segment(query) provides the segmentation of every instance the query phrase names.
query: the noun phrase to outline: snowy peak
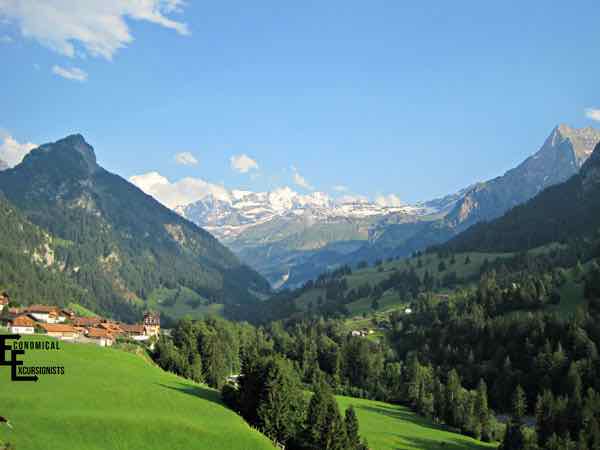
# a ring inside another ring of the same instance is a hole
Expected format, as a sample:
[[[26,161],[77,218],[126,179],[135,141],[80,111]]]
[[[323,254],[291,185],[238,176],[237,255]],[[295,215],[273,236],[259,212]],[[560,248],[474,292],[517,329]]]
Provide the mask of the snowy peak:
[[[256,192],[241,190],[228,191],[226,195],[206,192],[201,200],[174,208],[178,213],[215,234],[219,238],[229,240],[236,238],[244,231],[276,219],[282,219],[288,221],[297,221],[307,226],[339,220],[357,220],[374,218],[394,213],[413,214],[425,214],[431,208],[408,206],[383,206],[369,201],[355,201],[351,202],[335,200],[325,193],[319,192],[303,195],[288,187],[284,187],[268,192]]]

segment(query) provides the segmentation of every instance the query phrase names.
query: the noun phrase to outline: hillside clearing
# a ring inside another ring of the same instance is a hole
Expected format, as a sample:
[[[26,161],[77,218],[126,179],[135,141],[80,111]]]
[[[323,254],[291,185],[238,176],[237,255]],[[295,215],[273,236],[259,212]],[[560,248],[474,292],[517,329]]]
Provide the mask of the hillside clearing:
[[[478,441],[466,436],[450,432],[417,415],[405,407],[375,401],[339,396],[337,400],[342,412],[351,405],[355,408],[359,420],[361,436],[366,437],[370,448],[378,450],[395,450],[399,449],[418,450],[480,450],[492,448],[496,448],[497,444],[489,444]]]

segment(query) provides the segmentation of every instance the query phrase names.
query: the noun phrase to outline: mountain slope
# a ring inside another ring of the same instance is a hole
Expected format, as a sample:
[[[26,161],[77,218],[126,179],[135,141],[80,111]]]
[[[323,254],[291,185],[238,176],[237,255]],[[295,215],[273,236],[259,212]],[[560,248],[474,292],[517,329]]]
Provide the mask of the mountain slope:
[[[141,307],[154,290],[163,287],[172,288],[185,287],[193,290],[209,302],[228,303],[251,301],[255,298],[251,291],[264,292],[269,289],[267,283],[256,273],[240,263],[236,257],[208,233],[169,210],[128,182],[97,165],[93,148],[79,135],[73,135],[54,143],[44,145],[31,151],[19,166],[0,172],[0,190],[32,222],[65,242],[57,250],[57,257],[61,260],[63,270],[102,302],[106,297],[118,296],[123,302]]]
[[[27,366],[64,366],[64,375],[42,375],[37,383],[10,382],[10,370],[0,370],[0,401],[3,415],[11,421],[13,428],[0,427],[0,442],[10,442],[17,450],[73,450],[77,449],[96,450],[133,450],[198,449],[265,450],[274,448],[268,439],[246,424],[241,417],[223,405],[218,392],[161,370],[138,355],[123,351],[90,345],[60,342],[60,351],[28,351],[22,358]]]
[[[600,132],[591,128],[575,129],[563,124],[556,127],[544,143],[540,150],[515,168],[507,172],[502,176],[484,183],[478,184],[469,191],[448,215],[447,220],[451,223],[465,227],[482,220],[488,220],[498,217],[511,208],[528,200],[547,187],[563,182],[579,171],[582,165],[591,154],[595,146],[600,140]]]
[[[31,223],[12,205],[1,195],[0,196],[0,260],[0,291],[6,291],[15,299],[25,299],[34,302],[66,306],[71,302],[93,307],[94,303],[90,295],[65,274],[59,270],[56,252],[61,242]]]
[[[462,191],[453,205],[444,216],[432,221],[417,220],[395,223],[392,217],[385,218],[385,222],[377,224],[377,234],[369,248],[362,249],[363,253],[382,256],[405,256],[416,250],[444,242],[476,223],[497,218],[515,206],[524,203],[546,188],[566,180],[577,173],[600,140],[600,131],[591,128],[575,129],[565,125],[559,125],[552,132],[538,151],[515,168],[510,170],[501,176],[483,183],[478,183]]]
[[[366,202],[344,203],[337,202],[322,194],[300,195],[286,188],[268,193],[216,190],[198,202],[176,208],[179,213],[213,233],[239,255],[241,259],[259,271],[276,287],[296,287],[323,272],[344,264],[353,264],[362,260],[372,261],[392,257],[403,257],[432,245],[441,244],[476,223],[497,218],[511,208],[528,200],[547,187],[565,181],[577,172],[600,140],[600,131],[590,128],[577,129],[560,124],[551,133],[537,152],[513,169],[494,179],[475,184],[445,197],[414,205],[386,207]]]
[[[551,242],[564,241],[573,238],[592,234],[600,231],[600,144],[598,144],[593,153],[584,164],[580,172],[561,184],[550,187],[525,204],[516,207],[500,218],[488,223],[482,223],[474,226],[447,243],[444,247],[456,251],[467,251],[475,248],[481,251],[514,251],[528,249]]]
[[[307,195],[302,195],[286,187],[271,192],[227,191],[210,192],[202,199],[194,203],[176,208],[179,213],[211,232],[238,254],[242,260],[258,270],[276,287],[302,282],[324,270],[330,262],[336,264],[347,254],[359,249],[369,238],[369,229],[380,218],[390,214],[417,216],[428,213],[430,208],[419,206],[385,206],[367,202],[336,202],[327,195],[317,192]]]

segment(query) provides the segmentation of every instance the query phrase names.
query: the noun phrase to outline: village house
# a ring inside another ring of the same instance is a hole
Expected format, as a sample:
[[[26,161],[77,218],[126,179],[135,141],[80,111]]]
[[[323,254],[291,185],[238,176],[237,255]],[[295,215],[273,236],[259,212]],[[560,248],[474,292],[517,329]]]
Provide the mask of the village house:
[[[158,337],[160,333],[160,313],[156,312],[147,312],[144,314],[143,325],[145,330],[145,334],[150,337],[154,336]]]
[[[53,323],[65,322],[66,317],[61,315],[59,308],[53,306],[41,305],[32,305],[26,308],[25,307],[25,312],[29,314],[32,318],[39,322],[48,323],[55,324]]]
[[[123,332],[127,337],[136,341],[141,342],[149,340],[150,336],[146,335],[146,331],[145,330],[144,325],[138,324],[132,325],[121,323],[119,325]]]
[[[81,328],[92,327],[96,327],[101,323],[102,319],[103,318],[97,317],[77,317],[72,320],[72,324],[77,327],[83,327]]]
[[[66,318],[66,320],[72,321],[76,318],[76,314],[73,310],[69,309],[62,309],[61,311],[61,315]]]
[[[106,329],[102,328],[88,328],[87,332],[85,337],[96,344],[102,347],[107,347],[114,345],[115,339]]]
[[[34,334],[35,330],[35,321],[26,315],[19,315],[10,321],[9,326],[9,332],[13,334]]]
[[[8,305],[10,301],[8,294],[4,293],[3,293],[1,294],[0,295],[0,314],[6,308],[8,308]]]
[[[57,338],[63,340],[75,340],[80,334],[76,328],[71,325],[65,324],[39,324],[39,328],[48,336]]]
[[[351,336],[356,337],[365,337],[369,335],[369,334],[373,334],[375,332],[373,330],[363,329],[359,330],[352,330],[351,332]]]
[[[102,322],[96,327],[104,329],[108,332],[114,337],[116,337],[124,334],[124,332],[120,325],[114,322],[104,321],[106,322]]]

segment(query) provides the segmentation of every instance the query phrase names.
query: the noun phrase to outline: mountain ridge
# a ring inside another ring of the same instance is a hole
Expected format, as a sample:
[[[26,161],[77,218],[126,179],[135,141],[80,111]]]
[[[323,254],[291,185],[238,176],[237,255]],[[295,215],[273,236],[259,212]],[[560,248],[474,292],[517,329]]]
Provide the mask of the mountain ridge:
[[[263,274],[273,285],[295,287],[327,270],[356,261],[408,256],[413,252],[445,241],[478,222],[492,220],[514,207],[530,199],[547,187],[565,181],[577,172],[592,152],[594,145],[600,141],[600,131],[590,127],[578,129],[563,124],[554,127],[539,149],[515,167],[492,179],[475,183],[457,192],[440,198],[411,205],[386,206],[364,201],[352,202],[337,201],[320,192],[302,196],[286,187],[272,192],[230,191],[220,188],[194,203],[178,206],[176,211],[211,232],[238,254],[240,258]]]
[[[208,302],[223,303],[257,300],[253,292],[268,292],[268,285],[258,274],[244,265],[209,233],[170,210],[126,180],[107,171],[97,164],[94,150],[80,134],[74,134],[55,142],[42,145],[27,154],[21,164],[0,173],[0,191],[33,223],[64,242],[57,252],[63,271],[110,304],[115,298],[142,308],[153,290],[163,287],[175,288],[182,287],[191,289]]]
[[[564,242],[578,236],[592,235],[600,230],[600,143],[598,143],[591,155],[583,164],[581,170],[566,181],[549,187],[525,203],[517,206],[495,220],[479,223],[455,237],[439,248],[454,251],[467,251],[475,249],[482,251],[522,251],[555,242]]]

